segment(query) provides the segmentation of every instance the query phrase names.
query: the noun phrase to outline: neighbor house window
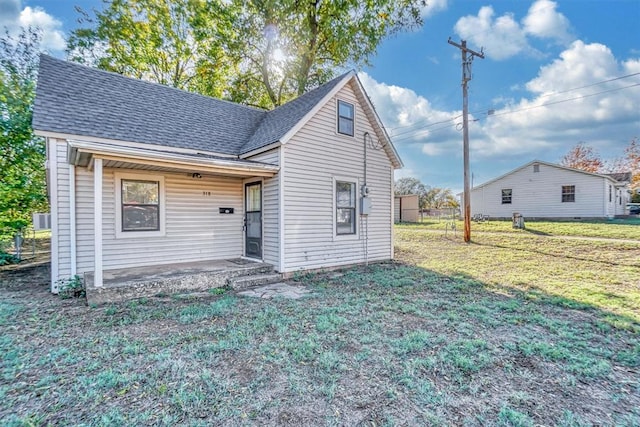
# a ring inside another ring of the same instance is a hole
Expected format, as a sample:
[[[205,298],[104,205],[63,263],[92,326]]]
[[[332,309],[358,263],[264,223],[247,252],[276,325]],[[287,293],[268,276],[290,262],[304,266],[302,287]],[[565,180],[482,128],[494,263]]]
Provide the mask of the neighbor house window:
[[[609,185],[609,202],[612,202],[612,187],[613,186]]]
[[[575,202],[575,187],[574,185],[571,185],[567,186],[562,186],[562,202]]]
[[[502,204],[511,204],[512,202],[512,189],[502,189]]]
[[[115,172],[115,228],[116,238],[158,237],[166,235],[165,218],[165,198],[164,177],[160,175],[155,175],[144,173]]]
[[[335,191],[336,195],[336,234],[341,235],[356,234],[356,225],[355,221],[356,217],[356,182],[336,181],[336,187]]]
[[[347,135],[354,136],[354,105],[343,101],[338,100],[338,132]]]
[[[541,165],[537,164],[534,164],[533,167],[533,171],[534,173],[538,173],[540,169],[539,166]]]
[[[158,231],[160,228],[160,183],[157,181],[150,181],[121,179],[122,232],[137,231]]]

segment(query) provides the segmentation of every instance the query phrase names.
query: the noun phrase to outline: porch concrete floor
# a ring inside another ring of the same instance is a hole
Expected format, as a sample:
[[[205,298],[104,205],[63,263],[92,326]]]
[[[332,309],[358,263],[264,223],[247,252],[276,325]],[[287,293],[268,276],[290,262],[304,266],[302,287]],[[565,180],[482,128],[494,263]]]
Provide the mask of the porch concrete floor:
[[[174,263],[151,266],[108,270],[103,271],[103,287],[116,286],[132,282],[149,281],[153,281],[203,273],[226,272],[236,271],[238,272],[263,266],[266,267],[271,267],[269,264],[238,258],[237,259],[221,260],[212,260],[192,262]],[[86,273],[87,286],[93,286],[93,273]]]
[[[87,301],[91,304],[108,303],[151,296],[159,294],[173,294],[187,292],[199,292],[230,285],[236,278],[273,273],[273,266],[265,263],[236,258],[236,259],[201,261],[195,262],[174,263],[152,266],[107,270],[103,270],[103,286],[99,287],[94,286],[94,272],[84,274]]]

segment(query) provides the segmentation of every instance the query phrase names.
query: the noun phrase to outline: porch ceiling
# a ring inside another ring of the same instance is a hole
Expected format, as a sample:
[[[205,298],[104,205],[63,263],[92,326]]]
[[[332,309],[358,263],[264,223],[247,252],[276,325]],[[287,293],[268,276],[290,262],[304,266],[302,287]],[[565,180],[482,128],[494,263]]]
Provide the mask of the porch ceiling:
[[[256,176],[271,177],[277,173],[280,168],[276,165],[227,157],[221,157],[199,153],[180,153],[108,144],[83,141],[69,140],[67,154],[69,163],[78,166],[86,166],[91,169],[95,158],[103,158],[103,166],[109,168],[120,168],[172,172],[187,172],[204,174],[243,177],[252,177]]]

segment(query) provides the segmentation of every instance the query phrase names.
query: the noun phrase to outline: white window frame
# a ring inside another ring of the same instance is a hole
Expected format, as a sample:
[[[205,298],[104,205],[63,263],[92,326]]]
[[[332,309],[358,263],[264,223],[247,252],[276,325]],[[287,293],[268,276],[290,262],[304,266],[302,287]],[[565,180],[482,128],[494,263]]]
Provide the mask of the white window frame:
[[[335,176],[332,181],[333,219],[332,223],[334,240],[355,240],[359,239],[359,214],[360,206],[359,184],[358,179],[353,177]],[[354,190],[355,192],[355,218],[354,216],[355,233],[351,234],[337,234],[337,202],[336,198],[337,194],[336,188],[337,186],[337,182],[346,182],[355,184]]]
[[[576,186],[574,185],[562,185],[561,188],[561,203],[575,203],[576,197]],[[566,192],[565,194],[564,188],[566,187],[573,187],[573,192]],[[564,200],[565,196],[573,196],[573,200]]]
[[[344,136],[354,138],[356,133],[356,107],[354,103],[349,102],[342,99],[336,99],[336,134]],[[340,102],[351,106],[353,110],[353,118],[352,120],[353,124],[353,134],[351,134],[340,132]]]
[[[127,173],[117,172],[114,174],[115,178],[115,226],[116,238],[134,238],[157,237],[162,237],[166,235],[166,212],[164,176],[142,173]],[[132,180],[155,181],[159,183],[159,230],[147,231],[122,231],[122,180]]]
[[[511,188],[504,188],[506,189],[501,189],[501,204],[512,204],[513,194],[513,189]],[[505,196],[505,191],[509,191],[510,192],[508,196]],[[508,197],[508,201],[504,201],[507,200],[504,198]]]

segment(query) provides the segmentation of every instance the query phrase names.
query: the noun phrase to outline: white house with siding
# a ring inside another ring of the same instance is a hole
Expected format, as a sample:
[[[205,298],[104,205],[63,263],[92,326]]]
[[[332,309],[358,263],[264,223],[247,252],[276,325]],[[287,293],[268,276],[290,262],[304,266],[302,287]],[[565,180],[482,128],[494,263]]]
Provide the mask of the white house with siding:
[[[42,55],[32,124],[37,135],[46,137],[48,181],[52,220],[52,291],[56,292],[57,281],[86,273],[94,274],[94,286],[101,286],[105,274],[112,270],[159,265],[218,260],[244,258],[270,263],[276,272],[283,273],[393,259],[393,175],[403,165],[355,72],[349,72],[272,111],[264,111],[106,72]]]
[[[609,218],[626,214],[626,205],[630,199],[629,189],[630,173],[608,175],[591,173],[546,162],[534,160],[503,175],[473,188],[471,192],[471,215],[487,215],[492,218],[511,218],[514,213],[519,213],[526,218]]]

